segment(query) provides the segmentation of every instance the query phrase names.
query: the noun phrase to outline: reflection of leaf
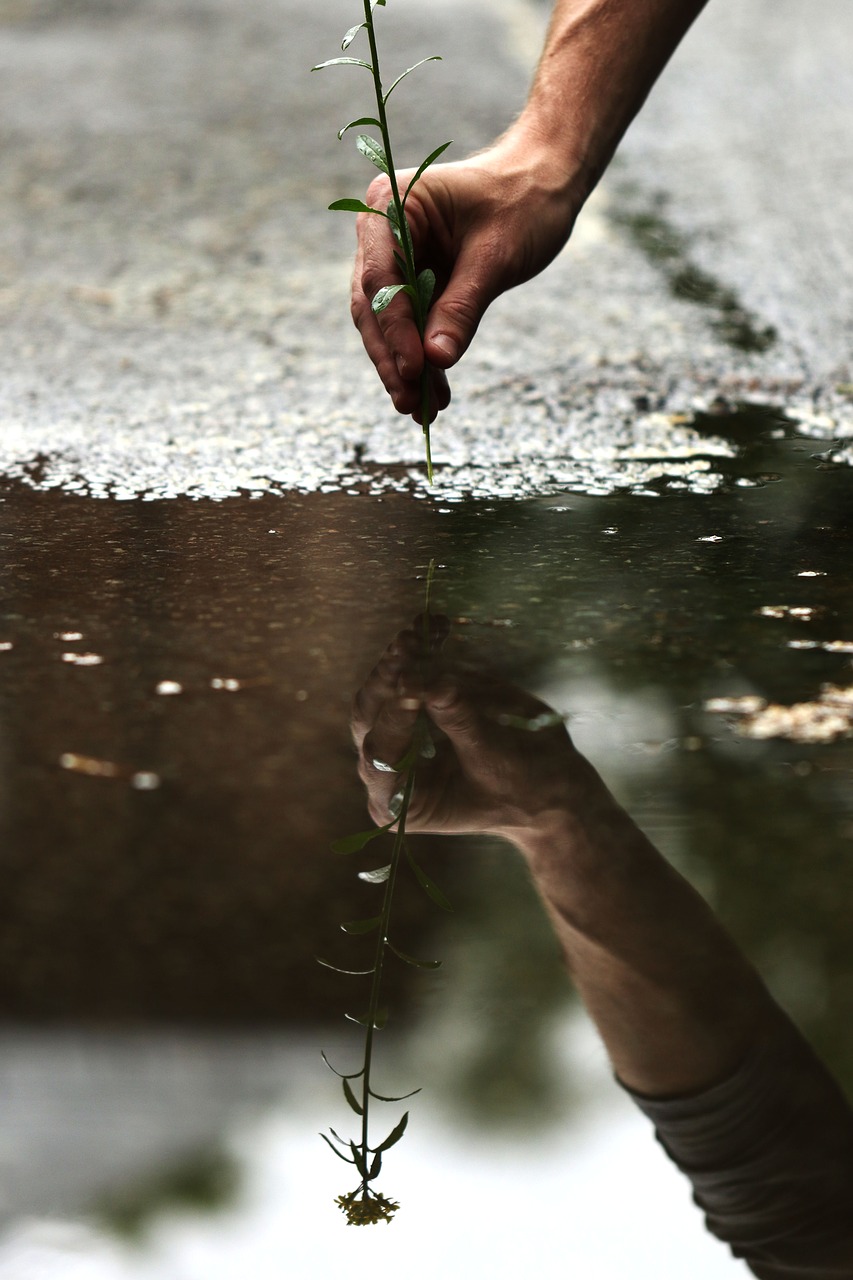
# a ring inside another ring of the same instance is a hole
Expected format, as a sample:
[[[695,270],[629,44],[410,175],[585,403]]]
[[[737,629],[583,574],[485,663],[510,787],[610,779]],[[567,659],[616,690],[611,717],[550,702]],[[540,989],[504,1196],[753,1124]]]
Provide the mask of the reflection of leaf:
[[[415,861],[407,844],[406,849],[406,856],[418,882],[432,900],[443,909],[449,912],[453,911],[452,905],[438,886],[426,874]]]
[[[345,1078],[342,1082],[343,1087],[343,1091],[347,1101],[351,1107],[359,1116],[363,1115],[363,1108],[356,1098],[347,1080]]]
[[[406,1112],[387,1138],[375,1148],[370,1149],[376,1153],[381,1153],[397,1143],[402,1137],[406,1129],[410,1113]]]
[[[348,854],[358,852],[368,843],[390,829],[394,824],[396,817],[388,823],[381,826],[347,836],[333,842],[330,846],[333,852],[340,854]]]
[[[340,1158],[346,1162],[355,1164],[356,1162],[349,1157],[343,1154],[325,1134],[320,1133],[321,1138],[328,1144],[333,1152]]]
[[[433,55],[422,59],[408,68],[395,79],[383,96],[383,102],[386,104],[390,96],[399,83],[415,70],[421,66],[429,62],[443,60],[439,55]]]
[[[388,940],[387,945],[392,952],[400,959],[407,964],[417,968],[434,970],[441,967],[442,961],[430,961],[420,960],[402,951]]]
[[[376,1029],[382,1029],[386,1025],[388,1016],[388,1010],[386,1006],[377,1010],[374,1016],[372,1025]],[[369,1010],[361,1015],[344,1014],[346,1019],[368,1028],[371,1024]]]
[[[368,1086],[368,1091],[370,1096],[380,1101],[391,1103],[404,1100],[415,1095],[421,1091],[420,1087],[411,1091],[404,1095],[394,1096],[385,1096],[378,1093]]]
[[[380,884],[387,881],[391,868],[391,864],[389,864],[371,871],[366,871],[358,873],[358,878],[363,881],[370,884]]]
[[[348,934],[364,934],[372,931],[378,927],[381,921],[381,915],[369,918],[341,923],[341,929]]]
[[[316,955],[315,960],[322,966],[339,973],[351,976],[366,976],[371,974],[375,971],[373,967],[363,970],[352,970],[343,968],[328,961]]]
[[[369,1177],[371,1181],[376,1178],[381,1170],[382,1164],[381,1155],[376,1154],[371,1164]]]
[[[321,1050],[321,1056],[326,1064],[333,1073],[341,1079],[355,1079],[361,1077],[364,1073],[364,1066],[359,1071],[351,1073],[341,1073],[332,1065],[324,1051]]]

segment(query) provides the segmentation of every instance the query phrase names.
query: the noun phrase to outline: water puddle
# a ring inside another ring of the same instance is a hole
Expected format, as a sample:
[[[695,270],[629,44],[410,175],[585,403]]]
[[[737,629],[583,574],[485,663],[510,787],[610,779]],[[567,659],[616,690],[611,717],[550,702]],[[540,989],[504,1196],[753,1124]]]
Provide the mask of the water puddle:
[[[853,478],[836,423],[803,425],[774,410],[722,406],[666,428],[664,450],[653,423],[630,443],[571,463],[507,467],[505,490],[460,465],[429,494],[416,474],[361,464],[327,492],[266,492],[124,501],[67,490],[53,462],[4,482],[0,494],[5,583],[0,621],[0,817],[4,834],[0,985],[7,1028],[3,1159],[9,1187],[0,1274],[11,1280],[37,1264],[69,1277],[82,1258],[94,1277],[275,1275],[285,1254],[306,1279],[344,1264],[353,1276],[394,1261],[413,1277],[470,1275],[473,1243],[492,1275],[516,1275],[523,1259],[556,1280],[568,1246],[584,1276],[726,1277],[746,1273],[704,1234],[686,1191],[615,1084],[564,980],[555,942],[517,857],[492,839],[417,838],[422,863],[454,903],[453,917],[432,909],[415,883],[402,885],[396,915],[406,951],[445,959],[438,974],[388,968],[387,1088],[425,1086],[383,1189],[401,1201],[400,1215],[367,1246],[333,1207],[348,1179],[315,1132],[348,1122],[337,1085],[318,1057],[322,1047],[357,1056],[357,1040],[346,1039],[347,980],[313,963],[318,953],[341,963],[355,955],[338,925],[368,912],[373,892],[328,845],[367,822],[348,726],[351,700],[390,640],[420,612],[431,561],[433,609],[449,620],[445,659],[472,678],[525,688],[566,719],[575,744],[658,848],[695,884],[849,1091],[853,1086],[853,1039],[846,1011],[853,966],[847,905],[853,892],[853,609],[849,588]],[[67,1153],[88,1132],[85,1178]],[[625,1221],[623,1254],[606,1222]],[[140,1245],[121,1244],[118,1229],[135,1231]],[[494,1204],[518,1206],[496,1225]]]

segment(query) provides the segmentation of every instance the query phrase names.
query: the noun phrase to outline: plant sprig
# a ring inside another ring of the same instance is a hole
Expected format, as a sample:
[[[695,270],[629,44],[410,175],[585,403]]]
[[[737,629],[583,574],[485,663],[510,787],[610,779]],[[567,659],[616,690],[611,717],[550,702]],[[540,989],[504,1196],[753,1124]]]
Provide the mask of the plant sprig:
[[[419,959],[402,950],[391,939],[391,917],[394,892],[404,861],[425,893],[444,910],[452,910],[447,898],[414,858],[406,838],[406,825],[419,762],[435,755],[427,715],[421,709],[416,719],[412,741],[402,759],[389,768],[401,781],[389,804],[390,821],[382,826],[363,831],[335,842],[331,849],[345,855],[358,852],[396,826],[389,863],[359,873],[358,879],[372,885],[385,884],[381,909],[377,915],[345,922],[340,926],[348,935],[378,934],[372,967],[361,970],[345,969],[324,960],[318,962],[342,974],[372,978],[367,1010],[359,1015],[346,1014],[347,1019],[364,1028],[363,1066],[350,1074],[338,1071],[323,1052],[323,1060],[341,1081],[344,1098],[361,1122],[358,1140],[344,1139],[333,1129],[321,1135],[338,1157],[356,1168],[360,1180],[355,1190],[336,1199],[350,1224],[358,1225],[391,1220],[399,1205],[383,1196],[372,1185],[381,1172],[384,1154],[401,1139],[408,1125],[408,1110],[383,1140],[373,1147],[370,1142],[371,1102],[397,1103],[420,1092],[419,1088],[403,1095],[389,1096],[378,1092],[371,1083],[376,1032],[386,1025],[389,1010],[380,1003],[385,960],[390,953],[407,965],[423,970],[439,969],[441,961]],[[435,564],[431,561],[428,574],[423,629],[423,660],[430,654],[429,598]]]
[[[345,55],[317,64],[312,71],[340,65],[360,67],[370,71],[373,81],[377,115],[359,117],[346,124],[338,133],[339,140],[351,129],[370,125],[380,130],[381,142],[364,132],[357,135],[356,145],[361,154],[390,179],[392,197],[386,209],[375,208],[358,199],[348,198],[336,200],[329,206],[330,210],[376,215],[387,220],[397,246],[393,255],[405,282],[381,286],[371,301],[373,313],[379,314],[387,308],[399,292],[409,297],[420,338],[424,339],[427,316],[436,285],[435,273],[429,268],[417,270],[411,233],[406,213],[406,203],[413,189],[428,167],[434,163],[452,143],[447,141],[430,153],[417,169],[404,194],[401,196],[394,166],[386,107],[391,94],[406,77],[426,63],[441,60],[440,55],[431,55],[418,61],[396,77],[387,89],[383,88],[373,15],[375,8],[386,6],[386,0],[363,0],[364,20],[349,29],[342,40],[341,49]],[[425,360],[420,382],[421,414],[425,441],[428,481],[433,484],[430,432],[430,369]],[[369,61],[345,54],[361,31],[366,31],[369,45]]]

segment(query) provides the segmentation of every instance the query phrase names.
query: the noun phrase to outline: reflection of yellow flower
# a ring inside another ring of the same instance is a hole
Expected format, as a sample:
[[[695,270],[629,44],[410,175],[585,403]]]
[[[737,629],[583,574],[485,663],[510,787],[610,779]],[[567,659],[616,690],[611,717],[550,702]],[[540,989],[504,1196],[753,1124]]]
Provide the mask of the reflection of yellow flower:
[[[338,1197],[335,1202],[346,1215],[348,1224],[353,1225],[364,1225],[376,1223],[383,1220],[389,1222],[399,1207],[398,1203],[386,1198],[378,1193],[370,1193],[365,1188],[362,1192],[356,1191]]]

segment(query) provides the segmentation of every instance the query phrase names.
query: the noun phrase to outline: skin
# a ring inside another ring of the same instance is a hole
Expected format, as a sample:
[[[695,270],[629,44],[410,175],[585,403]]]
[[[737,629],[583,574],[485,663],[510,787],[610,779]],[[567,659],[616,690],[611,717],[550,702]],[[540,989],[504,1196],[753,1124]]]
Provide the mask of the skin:
[[[590,763],[577,752],[562,722],[534,731],[516,723],[550,713],[545,705],[522,690],[493,678],[449,671],[440,659],[423,660],[418,627],[395,637],[353,702],[352,731],[372,818],[379,824],[389,821],[388,803],[400,780],[378,766],[400,759],[408,748],[418,714],[426,714],[437,749],[434,760],[419,763],[406,828],[412,832],[492,834],[512,842],[524,858],[560,942],[572,978],[600,1032],[618,1077],[630,1088],[651,1098],[696,1093],[732,1074],[754,1043],[784,1017],[757,975],[699,895],[669,865],[617,803]]]
[[[393,257],[394,242],[384,219],[360,214],[351,303],[352,316],[367,352],[397,410],[420,421],[419,381],[425,358],[432,369],[432,414],[450,403],[447,373],[468,348],[487,308],[496,297],[541,272],[566,244],[581,208],[609,162],[621,138],[675,48],[704,5],[704,0],[556,0],[545,45],[527,103],[514,125],[489,148],[461,162],[430,167],[420,179],[407,203],[418,268],[432,267],[438,286],[422,343],[406,299],[400,296],[377,317],[369,304],[380,287],[402,281]],[[390,183],[383,175],[367,191],[367,204],[384,209],[390,197]],[[400,189],[406,189],[414,170],[399,172]]]

